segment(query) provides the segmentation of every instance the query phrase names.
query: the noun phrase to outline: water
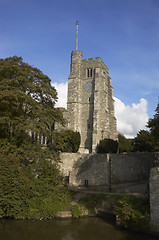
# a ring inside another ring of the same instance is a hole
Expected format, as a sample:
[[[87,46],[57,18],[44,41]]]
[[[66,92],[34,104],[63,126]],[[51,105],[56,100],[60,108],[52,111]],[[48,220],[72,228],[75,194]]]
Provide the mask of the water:
[[[98,218],[80,218],[82,219],[68,220],[44,220],[40,221],[22,220],[10,220],[0,219],[0,240],[135,240],[156,240],[159,238],[154,236],[138,233],[128,231],[120,229],[111,224],[107,223],[104,219]]]

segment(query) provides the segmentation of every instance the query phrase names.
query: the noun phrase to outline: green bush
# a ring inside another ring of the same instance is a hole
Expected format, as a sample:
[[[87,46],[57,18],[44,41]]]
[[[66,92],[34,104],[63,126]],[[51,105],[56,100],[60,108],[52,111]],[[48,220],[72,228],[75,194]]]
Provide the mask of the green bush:
[[[60,210],[66,209],[70,205],[71,199],[70,195],[68,191],[61,190],[59,186],[61,183],[62,179],[56,166],[52,164],[48,160],[39,159],[38,162],[32,163],[26,166],[20,164],[18,157],[13,154],[7,155],[9,156],[0,155],[0,216],[14,218],[29,218],[33,219],[48,218],[55,216],[56,212]]]
[[[26,200],[28,193],[28,192],[30,185],[30,179],[27,178],[22,172],[17,164],[16,165],[17,160],[16,156],[10,154],[6,157],[5,157],[1,155],[0,158],[0,208],[2,212],[3,217],[13,217],[22,216],[26,214],[28,206],[27,205]]]
[[[73,218],[77,218],[81,216],[81,212],[79,204],[75,205],[72,209],[72,214]]]
[[[119,148],[119,153],[127,152],[131,152],[133,147],[132,144],[131,140],[128,139],[123,136],[124,135],[119,134],[118,136]]]
[[[63,131],[56,132],[56,133],[53,140],[52,147],[53,149],[62,151],[63,152],[77,152],[79,148],[80,144],[80,136],[79,132],[75,132],[71,130],[61,130]]]
[[[71,200],[69,194],[69,192],[65,191],[60,191],[56,189],[52,189],[52,191],[45,193],[47,194],[42,193],[42,195],[38,190],[36,193],[34,192],[35,195],[30,199],[28,199],[28,203],[29,207],[27,215],[27,218],[32,219],[42,219],[51,218],[55,216],[58,210],[59,211],[68,208],[70,205]]]
[[[115,207],[115,211],[117,222],[120,225],[126,228],[138,231],[147,232],[149,229],[150,214],[149,211],[149,204],[147,199],[138,199],[133,197],[129,197],[127,196],[125,197],[120,199]]]
[[[100,142],[97,147],[97,152],[100,153],[116,153],[118,150],[118,142],[114,140],[110,139],[103,139],[105,140],[100,140]]]

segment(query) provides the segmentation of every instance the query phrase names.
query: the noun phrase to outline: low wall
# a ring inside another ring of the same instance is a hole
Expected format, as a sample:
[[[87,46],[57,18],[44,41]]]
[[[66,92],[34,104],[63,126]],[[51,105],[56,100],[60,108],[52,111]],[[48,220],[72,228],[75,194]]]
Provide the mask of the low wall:
[[[150,173],[150,169],[154,167],[155,166],[155,162],[157,158],[158,153],[142,152],[144,153],[135,153],[115,154],[110,154],[112,164],[111,162],[112,174],[111,172],[112,178],[112,182],[114,183],[129,182],[133,181],[149,179]]]
[[[76,186],[85,185],[85,180],[88,180],[88,185],[108,185],[110,181],[110,175],[111,177],[111,183],[117,183],[128,182],[140,180],[148,180],[149,178],[150,169],[155,166],[155,162],[159,156],[159,153],[151,153],[147,152],[145,153],[140,153],[118,154],[98,154],[94,153],[90,154],[74,153],[61,153],[60,156],[61,159],[60,168],[63,175],[69,177],[69,184]]]
[[[92,154],[72,153],[61,153],[60,156],[61,159],[60,168],[64,176],[69,176],[69,184],[74,186],[78,186],[85,185],[88,180],[87,184],[90,185],[107,185],[108,183],[108,166],[107,155],[105,154]]]
[[[151,169],[150,180],[150,201],[151,217],[151,226],[153,231],[159,233],[159,167],[154,167],[156,168]]]

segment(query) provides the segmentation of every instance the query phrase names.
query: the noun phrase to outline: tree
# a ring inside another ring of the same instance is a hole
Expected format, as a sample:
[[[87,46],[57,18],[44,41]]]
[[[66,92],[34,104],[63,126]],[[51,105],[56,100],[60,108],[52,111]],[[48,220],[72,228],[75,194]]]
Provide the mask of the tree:
[[[24,63],[21,57],[14,56],[4,59],[0,59],[0,138],[7,138],[11,142],[16,142],[17,145],[21,145],[26,138],[30,130],[35,132],[44,134],[48,136],[50,134],[53,124],[57,121],[63,124],[63,119],[61,111],[54,106],[57,100],[57,93],[55,89],[51,84],[51,80],[38,69],[31,66],[26,63]]]
[[[59,150],[63,152],[77,152],[79,148],[80,144],[80,136],[79,132],[75,132],[71,130],[63,130],[55,133],[52,145],[53,149]]]
[[[154,147],[155,143],[154,139],[150,132],[145,130],[141,130],[137,133],[137,137],[134,140],[134,144],[133,151],[141,151],[139,152],[147,151],[151,152],[154,151]]]
[[[155,114],[153,119],[150,118],[148,122],[147,127],[150,128],[150,131],[140,130],[137,136],[134,140],[134,146],[133,151],[151,151],[149,152],[155,151],[159,151],[159,102],[156,109],[156,114]]]
[[[61,185],[62,181],[57,163],[54,161],[57,157],[56,153],[48,148],[42,148],[41,145],[31,139],[29,135],[29,130],[46,136],[52,139],[53,133],[53,127],[55,122],[64,123],[61,111],[55,108],[55,103],[57,99],[57,94],[55,88],[51,86],[51,80],[39,70],[23,62],[23,59],[15,56],[11,58],[0,59],[0,147],[1,151],[0,156],[0,216],[19,218],[49,218],[55,215],[56,211],[67,208],[70,200],[67,192],[60,189],[59,184]]]
[[[110,139],[103,139],[102,141],[101,139],[97,147],[97,152],[100,153],[117,153],[118,149],[118,142],[114,140]]]
[[[119,147],[119,151],[120,153],[125,152],[131,152],[132,148],[132,144],[130,140],[123,136],[124,135],[119,134],[118,137]]]
[[[152,135],[157,140],[159,140],[159,102],[157,106],[157,107],[155,111],[156,111],[156,114],[155,114],[153,119],[150,118],[148,122],[147,127],[151,128],[150,129],[150,131]]]
[[[33,163],[26,166],[21,166],[19,163],[19,159],[20,155],[11,154],[7,155],[0,154],[0,217],[23,218],[31,218],[35,219],[48,218],[55,216],[56,212],[60,210],[68,208],[71,200],[69,194],[66,190],[62,190],[59,186],[62,182],[62,178],[58,169],[56,165],[45,159],[45,161],[41,158],[37,161]]]
[[[29,192],[29,188],[31,187],[31,181],[26,177],[24,175],[20,169],[17,163],[18,162],[18,158],[14,155],[13,154],[5,155],[0,154],[0,208],[1,216],[6,217],[15,217],[19,215],[25,215],[27,211],[28,205],[27,207],[26,199]]]

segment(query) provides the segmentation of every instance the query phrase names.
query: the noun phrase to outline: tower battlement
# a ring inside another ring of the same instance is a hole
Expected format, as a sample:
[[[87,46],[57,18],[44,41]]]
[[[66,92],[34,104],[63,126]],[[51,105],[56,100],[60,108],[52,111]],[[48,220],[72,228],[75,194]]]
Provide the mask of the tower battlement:
[[[77,54],[75,53],[79,54],[82,54],[82,51],[74,50],[76,51],[72,51],[72,54]]]
[[[99,67],[105,69],[105,71],[108,75],[109,73],[109,69],[108,68],[104,63],[100,57],[94,57],[96,58],[93,58],[83,59],[82,62],[85,66],[87,64],[88,65],[92,65],[92,67],[95,67],[93,68],[97,67],[101,66]]]

